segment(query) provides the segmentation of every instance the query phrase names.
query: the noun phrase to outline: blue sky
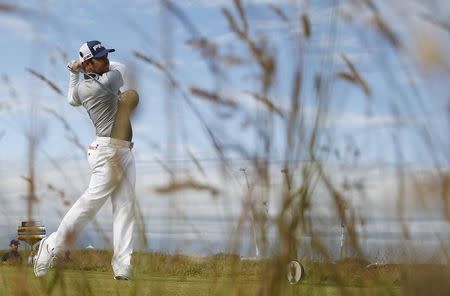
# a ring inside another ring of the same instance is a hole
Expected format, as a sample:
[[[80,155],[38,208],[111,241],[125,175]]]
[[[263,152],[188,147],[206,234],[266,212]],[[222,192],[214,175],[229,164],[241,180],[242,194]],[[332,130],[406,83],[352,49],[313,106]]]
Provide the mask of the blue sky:
[[[53,107],[65,117],[69,116],[70,122],[85,142],[90,140],[92,131],[85,116],[80,118],[80,111],[75,111],[65,104],[64,97],[55,95],[48,87],[24,70],[28,67],[37,70],[53,80],[64,91],[67,84],[67,74],[64,66],[69,59],[74,58],[81,43],[86,40],[99,39],[118,51],[110,57],[134,66],[138,86],[143,98],[138,120],[135,124],[138,137],[143,129],[153,142],[163,144],[168,131],[153,127],[164,122],[164,86],[162,77],[147,65],[132,56],[132,51],[137,50],[160,60],[163,56],[162,52],[159,7],[158,1],[139,1],[134,5],[121,6],[120,1],[105,5],[93,2],[80,7],[78,2],[64,1],[35,2],[32,6],[29,1],[18,4],[25,12],[2,14],[2,33],[9,36],[2,57],[5,73],[21,98],[37,96],[31,100],[39,104]],[[415,100],[408,87],[400,87],[401,92],[392,89],[391,83],[407,83],[407,78],[389,47],[382,37],[359,25],[349,25],[343,22],[339,22],[336,49],[332,53],[326,31],[327,14],[331,6],[328,0],[310,7],[314,32],[313,39],[307,46],[306,55],[308,66],[306,75],[322,72],[327,75],[320,67],[320,61],[326,54],[337,60],[336,70],[343,69],[343,61],[338,59],[341,51],[349,55],[372,87],[372,98],[366,98],[360,90],[341,81],[334,84],[330,100],[337,102],[332,104],[331,126],[339,128],[338,132],[353,134],[361,128],[368,128],[389,141],[390,133],[385,131],[401,119],[407,122],[406,129],[415,130],[415,124],[438,122],[434,125],[442,126],[442,116],[421,118],[424,112],[411,104],[411,111],[405,108],[405,102]],[[292,65],[295,58],[293,44],[288,41],[296,35],[266,8],[268,1],[250,1],[247,7],[249,18],[257,33],[264,30],[276,36],[271,38],[277,46],[281,74],[278,78],[272,95],[282,106],[290,91]],[[232,48],[231,52],[240,53],[244,51],[231,33],[220,11],[226,1],[211,2],[201,1],[189,1],[178,3],[205,37],[223,41],[223,48]],[[177,19],[171,19],[173,34],[173,47],[172,52],[178,78],[187,86],[194,84],[213,87],[201,56],[184,43],[191,37],[183,28]],[[430,102],[424,97],[424,103],[427,110],[434,113],[445,108],[447,90],[439,86],[439,78],[429,77],[431,89],[426,89],[419,83],[419,91],[434,99]],[[231,71],[226,84],[226,91],[231,93],[254,88],[256,83],[249,78],[243,83],[243,76],[248,75],[248,71]],[[4,136],[4,143],[18,143],[21,133],[7,132]],[[61,142],[57,126],[48,127],[48,140]],[[17,149],[17,144],[6,149],[13,155],[4,155],[6,159],[15,159],[25,152]],[[176,108],[188,122],[190,115],[178,98],[174,98]],[[405,149],[407,160],[425,162],[430,160]],[[59,144],[62,149],[52,149],[52,156],[67,156],[67,147]],[[387,80],[385,68],[393,68],[397,82]],[[378,154],[372,147],[366,146],[367,158],[373,160]],[[302,6],[286,0],[281,6],[290,14],[289,7]],[[393,100],[401,114],[395,119],[390,105]],[[419,141],[405,131],[406,142]],[[306,98],[312,85],[310,79],[305,85]],[[8,97],[8,87],[3,87],[1,97]],[[197,133],[189,133],[195,138],[195,142],[202,142]],[[385,66],[378,64],[384,60],[393,60]],[[392,162],[393,158],[386,154],[387,161]],[[314,102],[308,102],[310,108],[314,108]],[[19,126],[28,124],[22,119],[23,123],[15,124]],[[364,39],[359,37],[363,34],[370,35]],[[61,50],[68,56],[61,57]],[[193,129],[199,128],[192,121]],[[440,136],[445,139],[445,133],[441,132]],[[355,137],[358,142],[364,137]],[[367,109],[373,116],[367,116]],[[397,133],[403,129],[395,128]]]
[[[116,50],[109,59],[124,62],[135,76],[135,84],[141,96],[139,110],[133,121],[135,149],[138,171],[138,191],[152,225],[164,225],[164,220],[153,218],[169,208],[179,195],[169,201],[155,196],[151,185],[164,183],[168,176],[155,160],[181,159],[173,164],[182,174],[186,170],[197,176],[187,150],[203,162],[210,182],[224,188],[217,166],[217,157],[200,123],[177,92],[166,94],[164,77],[153,68],[133,56],[135,50],[161,61],[169,54],[176,78],[186,90],[195,84],[211,90],[218,88],[225,95],[235,98],[243,108],[232,120],[221,120],[215,107],[199,99],[191,99],[217,133],[253,151],[261,149],[253,130],[241,127],[246,116],[255,121],[261,109],[246,91],[258,90],[257,67],[227,68],[227,77],[218,83],[209,73],[208,65],[197,51],[186,43],[192,36],[173,15],[167,12],[162,17],[160,1],[153,0],[119,1],[48,1],[11,1],[19,10],[11,12],[0,12],[0,34],[7,37],[0,40],[2,50],[0,74],[8,79],[0,85],[0,141],[2,147],[0,173],[3,179],[1,191],[8,201],[3,210],[10,219],[20,220],[25,214],[23,196],[26,192],[26,183],[20,177],[27,174],[27,141],[25,136],[31,124],[40,131],[36,165],[39,191],[43,199],[37,213],[53,229],[66,209],[57,203],[48,209],[56,197],[44,187],[49,182],[68,191],[67,197],[72,203],[87,185],[88,177],[84,152],[73,145],[59,120],[43,109],[48,107],[68,121],[82,145],[87,146],[93,138],[94,131],[84,110],[71,107],[66,101],[65,93],[68,82],[67,62],[77,57],[78,47],[87,40],[97,39]],[[370,98],[360,89],[343,80],[335,80],[327,96],[330,102],[326,120],[322,125],[326,136],[320,139],[321,144],[339,152],[339,158],[332,154],[326,156],[331,174],[340,172],[340,165],[349,166],[351,156],[345,156],[350,145],[362,152],[357,165],[345,171],[351,177],[372,176],[370,197],[374,205],[381,206],[392,195],[389,177],[395,176],[392,166],[406,166],[414,172],[432,170],[436,165],[448,171],[450,92],[447,85],[450,76],[449,33],[422,20],[419,16],[424,13],[432,14],[438,19],[448,19],[450,8],[446,1],[435,1],[429,5],[416,1],[395,5],[387,1],[375,2],[404,44],[398,55],[380,33],[369,27],[370,13],[365,9],[353,6],[346,1],[287,1],[254,0],[244,2],[253,36],[267,35],[278,62],[276,82],[269,95],[281,110],[288,112],[293,72],[299,59],[297,38],[303,33],[297,21],[288,24],[275,15],[267,6],[276,3],[290,19],[297,20],[300,12],[309,13],[313,35],[304,45],[303,113],[307,125],[311,125],[317,109],[317,101],[313,95],[315,74],[333,79],[335,73],[347,69],[340,53],[345,53],[369,83],[372,91]],[[238,15],[230,1],[187,0],[175,1],[201,34],[219,45],[220,53],[248,58],[248,51],[231,31],[220,9],[225,6]],[[187,192],[191,202],[182,209],[192,218],[238,216],[245,185],[239,168],[248,165],[242,156],[230,153],[229,157],[236,159],[228,183],[237,188],[225,194],[229,209],[225,209],[223,200]],[[275,118],[273,138],[281,144],[275,146],[273,154],[275,176],[280,172],[276,162],[283,159],[283,123]],[[59,95],[29,73],[25,68],[31,68],[43,74],[63,90],[64,96]],[[165,20],[171,29],[171,51],[165,49],[162,26]],[[353,17],[349,23],[339,16],[336,28],[329,26],[334,14]],[[421,133],[423,129],[428,131],[435,147],[433,153]],[[338,30],[334,42],[329,33],[332,28]],[[110,219],[107,208],[99,219]],[[223,236],[232,225],[220,228]],[[282,177],[274,177],[274,182],[280,184]],[[168,105],[174,113],[168,118]],[[59,172],[55,164],[64,169],[64,174]],[[397,143],[402,157],[395,151]],[[218,113],[231,113],[225,108]],[[46,214],[58,213],[50,219]],[[276,201],[271,210],[276,212]],[[342,176],[335,176],[338,183]]]

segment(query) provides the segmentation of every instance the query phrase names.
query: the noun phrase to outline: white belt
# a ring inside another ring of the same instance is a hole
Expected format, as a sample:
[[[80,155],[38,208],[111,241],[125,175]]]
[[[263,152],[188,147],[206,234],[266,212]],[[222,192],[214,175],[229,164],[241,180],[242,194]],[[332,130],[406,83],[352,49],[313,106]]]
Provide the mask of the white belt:
[[[132,149],[134,145],[134,143],[129,141],[122,140],[109,137],[101,137],[97,136],[96,139],[96,143],[101,144],[111,144],[115,146],[124,147]]]

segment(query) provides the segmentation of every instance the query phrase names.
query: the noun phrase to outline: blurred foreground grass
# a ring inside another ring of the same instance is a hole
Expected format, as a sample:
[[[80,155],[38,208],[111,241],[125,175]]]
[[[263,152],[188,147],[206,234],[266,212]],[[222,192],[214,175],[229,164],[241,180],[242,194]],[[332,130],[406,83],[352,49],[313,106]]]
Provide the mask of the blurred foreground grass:
[[[272,268],[272,260],[241,260],[238,256],[222,254],[202,258],[156,253],[139,253],[134,256],[135,266],[135,280],[126,282],[113,280],[110,264],[111,252],[107,251],[90,250],[73,252],[67,262],[62,262],[43,279],[35,278],[32,267],[0,265],[0,295],[271,295],[268,291],[264,291],[264,281],[276,269]],[[450,287],[450,267],[441,265],[389,265],[367,268],[365,261],[349,259],[332,263],[318,262],[303,262],[307,274],[301,284],[291,285],[286,281],[278,287],[275,295],[449,295]]]
[[[110,273],[90,271],[83,272],[71,270],[64,270],[64,285],[57,284],[52,288],[56,275],[55,271],[43,280],[36,279],[32,274],[32,268],[20,270],[10,267],[2,267],[0,282],[2,286],[0,290],[1,295],[256,295],[260,294],[260,281],[239,278],[240,283],[234,286],[231,279],[225,277],[220,279],[208,278],[187,278],[172,276],[161,276],[145,274],[140,276],[137,280],[129,282],[119,281],[114,281]],[[349,287],[341,288],[337,286],[303,284],[292,286],[286,283],[282,288],[279,295],[340,295],[343,290],[354,295],[360,295],[375,289],[362,287]]]

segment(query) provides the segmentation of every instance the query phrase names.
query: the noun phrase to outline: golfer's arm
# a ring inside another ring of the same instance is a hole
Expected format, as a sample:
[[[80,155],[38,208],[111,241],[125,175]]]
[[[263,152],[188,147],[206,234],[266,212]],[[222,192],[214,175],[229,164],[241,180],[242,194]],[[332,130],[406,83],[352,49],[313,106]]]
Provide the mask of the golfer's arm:
[[[125,71],[125,67],[123,64],[111,61],[109,71],[103,74],[98,78],[98,82],[99,82],[108,89],[113,94],[118,94],[120,89],[124,84]]]
[[[70,105],[75,106],[80,106],[81,104],[75,93],[75,90],[78,83],[79,77],[79,73],[70,72],[69,85],[68,94],[67,98]]]
[[[112,61],[110,61],[110,71],[116,70],[119,71],[122,77],[123,82],[125,83],[126,77],[126,68],[124,64],[118,62]]]

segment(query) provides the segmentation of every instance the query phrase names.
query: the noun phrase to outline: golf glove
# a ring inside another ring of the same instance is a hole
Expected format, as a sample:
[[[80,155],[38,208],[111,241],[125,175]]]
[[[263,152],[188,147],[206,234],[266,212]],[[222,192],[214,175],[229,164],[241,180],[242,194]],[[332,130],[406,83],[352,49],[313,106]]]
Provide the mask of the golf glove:
[[[81,68],[81,62],[77,60],[73,60],[67,64],[67,66],[72,73],[76,73],[75,74],[80,72]]]

